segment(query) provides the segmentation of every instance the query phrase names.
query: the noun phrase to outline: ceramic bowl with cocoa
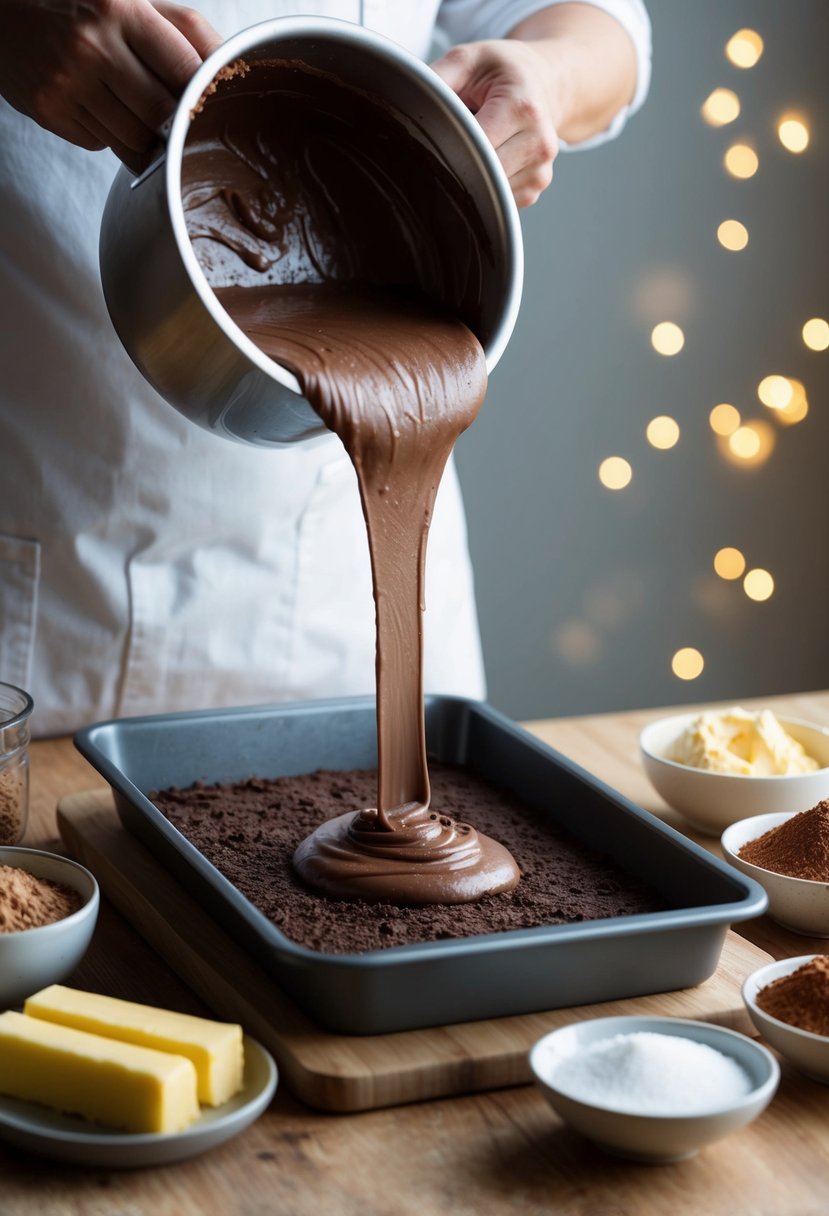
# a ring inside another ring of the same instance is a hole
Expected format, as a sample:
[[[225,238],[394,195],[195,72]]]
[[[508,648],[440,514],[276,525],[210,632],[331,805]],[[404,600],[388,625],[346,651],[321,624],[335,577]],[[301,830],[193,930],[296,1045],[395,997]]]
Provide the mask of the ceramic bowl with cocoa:
[[[806,811],[759,815],[738,821],[722,834],[721,843],[725,859],[764,887],[769,898],[768,915],[783,927],[800,934],[815,937],[829,937],[829,802],[823,802]]]
[[[0,1010],[17,1007],[30,995],[44,987],[67,978],[75,969],[89,946],[97,919],[99,904],[99,887],[94,877],[84,866],[59,855],[35,849],[9,846],[0,848]]]
[[[799,1071],[814,1080],[829,1084],[829,955],[806,955],[781,960],[768,964],[751,974],[743,984],[742,995],[750,1017],[762,1037]]]

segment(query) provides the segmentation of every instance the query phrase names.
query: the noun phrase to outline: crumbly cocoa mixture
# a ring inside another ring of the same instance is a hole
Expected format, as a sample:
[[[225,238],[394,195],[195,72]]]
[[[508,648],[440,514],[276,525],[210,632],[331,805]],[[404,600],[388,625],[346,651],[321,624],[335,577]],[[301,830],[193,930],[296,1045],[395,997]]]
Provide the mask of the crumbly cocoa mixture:
[[[62,884],[37,877],[22,869],[0,864],[0,933],[20,931],[45,925],[62,919],[78,910],[82,901],[79,893]]]
[[[272,780],[254,778],[230,786],[197,784],[185,790],[174,788],[150,795],[162,812],[223,874],[291,940],[309,948],[333,954],[359,952],[397,945],[664,910],[666,904],[655,892],[621,870],[615,862],[584,847],[543,821],[542,817],[463,769],[431,763],[432,807],[469,823],[508,847],[523,875],[516,889],[469,904],[418,907],[329,900],[304,887],[290,863],[297,844],[325,819],[375,804],[377,774],[372,771],[322,771],[297,777]]]

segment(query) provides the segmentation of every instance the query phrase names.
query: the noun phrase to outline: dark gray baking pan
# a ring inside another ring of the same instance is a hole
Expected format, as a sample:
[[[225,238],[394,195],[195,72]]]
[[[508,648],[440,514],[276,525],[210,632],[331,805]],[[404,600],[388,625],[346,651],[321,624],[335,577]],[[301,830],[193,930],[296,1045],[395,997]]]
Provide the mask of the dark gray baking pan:
[[[374,1034],[623,998],[697,985],[714,973],[729,925],[761,915],[768,901],[762,886],[715,858],[483,703],[431,695],[426,700],[427,746],[437,760],[466,767],[494,785],[510,789],[529,809],[614,859],[625,871],[651,884],[669,905],[665,911],[402,946],[353,955],[326,955],[294,944],[248,901],[150,802],[147,792],[174,785],[296,775],[320,769],[359,769],[376,765],[376,727],[373,697],[145,717],[100,723],[77,733],[76,747],[111,784],[121,820],[320,1024],[343,1033]]]

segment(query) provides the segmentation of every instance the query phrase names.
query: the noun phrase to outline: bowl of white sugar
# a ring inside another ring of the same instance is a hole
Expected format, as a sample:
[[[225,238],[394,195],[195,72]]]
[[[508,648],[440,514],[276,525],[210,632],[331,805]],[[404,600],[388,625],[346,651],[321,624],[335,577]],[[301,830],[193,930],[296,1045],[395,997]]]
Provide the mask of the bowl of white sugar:
[[[670,1017],[629,1017],[593,1019],[568,1025],[541,1038],[530,1051],[530,1063],[534,1078],[552,1108],[565,1122],[606,1151],[622,1157],[649,1162],[674,1162],[694,1155],[701,1147],[747,1125],[765,1109],[776,1091],[780,1074],[775,1057],[765,1048],[741,1034],[713,1024]]]

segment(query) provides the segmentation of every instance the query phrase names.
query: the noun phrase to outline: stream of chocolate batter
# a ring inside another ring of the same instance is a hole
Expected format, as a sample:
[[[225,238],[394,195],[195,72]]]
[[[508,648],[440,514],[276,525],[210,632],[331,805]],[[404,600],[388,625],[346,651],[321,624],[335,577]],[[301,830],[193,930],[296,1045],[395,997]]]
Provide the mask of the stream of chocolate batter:
[[[405,159],[426,155],[402,129],[373,152],[374,169],[365,170],[379,118],[368,128],[359,120],[366,99],[291,64],[289,80],[290,117],[271,111],[285,100],[284,71],[262,80],[252,105],[249,75],[242,89],[216,90],[195,118],[182,172],[187,226],[203,267],[223,269],[213,289],[231,318],[268,356],[292,371],[325,424],[339,436],[355,467],[370,549],[377,628],[376,673],[378,745],[378,805],[327,821],[297,847],[294,867],[310,885],[331,896],[413,903],[458,903],[512,888],[520,880],[517,865],[502,845],[430,807],[422,686],[426,543],[438,484],[456,438],[476,417],[486,391],[486,363],[481,343],[459,317],[459,297],[433,304],[424,287],[434,283],[439,256],[431,245],[421,253],[429,284],[398,271],[412,256],[410,222],[392,214],[390,222],[348,234],[350,273],[342,274],[342,211],[355,214],[354,194],[369,195],[368,214],[378,214],[377,183],[401,177]],[[335,127],[338,144],[335,168],[324,174],[308,171],[315,149],[331,145]],[[277,282],[266,272],[279,265],[306,268],[299,281]],[[396,270],[390,286],[376,281],[390,266]],[[228,250],[244,264],[244,272],[232,269]]]

